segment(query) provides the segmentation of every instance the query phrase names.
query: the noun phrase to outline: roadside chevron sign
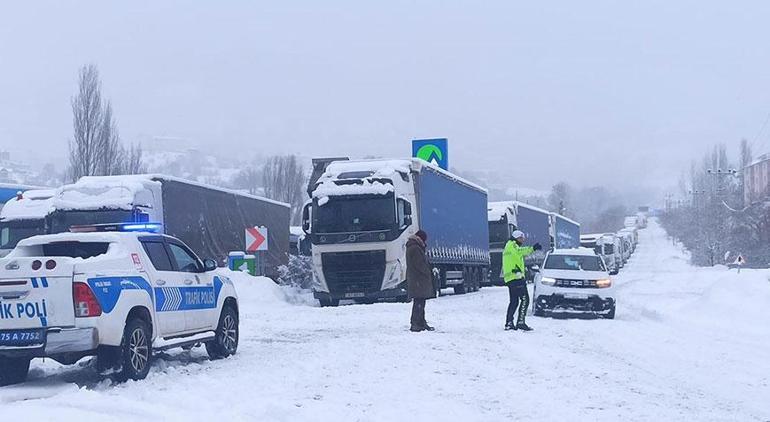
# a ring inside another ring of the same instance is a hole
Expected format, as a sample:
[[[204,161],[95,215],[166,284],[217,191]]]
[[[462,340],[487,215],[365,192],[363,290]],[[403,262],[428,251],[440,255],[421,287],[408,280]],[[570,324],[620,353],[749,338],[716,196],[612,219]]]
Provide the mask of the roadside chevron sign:
[[[412,140],[412,156],[434,164],[445,170],[448,170],[448,140],[445,138],[439,138],[433,139]]]

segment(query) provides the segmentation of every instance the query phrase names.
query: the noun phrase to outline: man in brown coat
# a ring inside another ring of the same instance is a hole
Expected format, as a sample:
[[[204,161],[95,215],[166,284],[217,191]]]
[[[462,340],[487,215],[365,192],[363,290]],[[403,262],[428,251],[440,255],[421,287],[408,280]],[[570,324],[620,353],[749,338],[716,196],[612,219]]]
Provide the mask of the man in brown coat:
[[[428,325],[425,319],[425,309],[426,299],[435,297],[435,293],[433,283],[432,271],[426,255],[426,249],[427,235],[424,231],[420,230],[407,241],[406,252],[408,293],[413,301],[413,305],[411,317],[411,331],[418,332],[426,330],[433,332],[434,328]]]

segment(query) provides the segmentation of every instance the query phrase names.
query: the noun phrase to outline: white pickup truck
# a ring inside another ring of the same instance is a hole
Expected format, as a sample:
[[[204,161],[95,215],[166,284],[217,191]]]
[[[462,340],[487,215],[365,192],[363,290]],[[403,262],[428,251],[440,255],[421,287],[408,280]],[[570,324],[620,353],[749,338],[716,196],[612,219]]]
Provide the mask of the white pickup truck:
[[[144,231],[152,228],[149,224],[87,226],[72,230],[79,232],[37,236],[21,241],[11,253],[0,261],[0,386],[24,382],[32,358],[49,357],[63,364],[72,364],[86,356],[97,356],[97,369],[103,371],[114,370],[119,380],[142,379],[148,375],[153,351],[204,344],[211,359],[228,357],[236,352],[238,344],[238,300],[231,280],[218,272],[215,261],[199,259],[184,243],[172,237]]]

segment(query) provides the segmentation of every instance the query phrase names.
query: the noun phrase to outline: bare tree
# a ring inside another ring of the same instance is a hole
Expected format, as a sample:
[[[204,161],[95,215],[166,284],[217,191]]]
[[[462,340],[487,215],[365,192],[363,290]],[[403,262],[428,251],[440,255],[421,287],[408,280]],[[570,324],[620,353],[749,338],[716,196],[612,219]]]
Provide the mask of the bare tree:
[[[111,103],[107,100],[104,108],[102,125],[98,137],[97,149],[99,152],[99,158],[100,164],[97,174],[102,175],[107,175],[122,174],[125,167],[124,161],[125,157],[125,151],[121,144],[117,124],[114,118]]]
[[[559,182],[553,186],[548,198],[548,203],[551,211],[556,212],[562,215],[569,216],[568,213],[571,214],[571,210],[568,210],[568,205],[570,201],[571,189],[569,185],[565,182]]]
[[[126,166],[124,174],[136,174],[145,173],[147,170],[144,164],[143,159],[143,150],[141,144],[131,144],[126,154],[127,156],[125,162],[126,162]]]
[[[247,189],[249,193],[253,195],[257,193],[262,179],[262,175],[257,168],[251,166],[241,170],[234,178],[233,183],[238,189]]]
[[[303,188],[306,178],[304,167],[294,155],[288,155],[286,156],[276,156],[269,158],[263,169],[263,180],[265,195],[269,198],[288,203],[292,206],[292,221],[295,225],[299,220],[303,201]]]
[[[78,93],[70,100],[73,113],[73,125],[74,133],[69,145],[70,171],[70,177],[75,180],[82,176],[96,174],[102,164],[99,147],[101,133],[104,123],[104,111],[102,106],[101,89],[98,70],[95,65],[90,64],[82,67],[79,72],[78,83]]]
[[[70,100],[73,112],[73,139],[69,142],[70,156],[69,176],[73,181],[83,176],[100,175],[135,174],[145,171],[142,161],[142,147],[132,145],[127,149],[122,145],[116,121],[113,114],[112,104],[108,101],[103,101],[98,70],[95,65],[91,64],[82,67],[79,72],[78,85],[78,93]]]

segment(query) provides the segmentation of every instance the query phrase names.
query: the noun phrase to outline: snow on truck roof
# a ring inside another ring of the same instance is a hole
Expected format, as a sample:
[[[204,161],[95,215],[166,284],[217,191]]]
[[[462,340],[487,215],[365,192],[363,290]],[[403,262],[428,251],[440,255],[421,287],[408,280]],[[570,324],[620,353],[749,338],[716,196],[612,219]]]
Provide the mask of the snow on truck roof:
[[[318,181],[321,184],[327,181],[339,180],[340,176],[346,173],[371,173],[370,177],[375,177],[388,178],[392,177],[397,173],[408,173],[413,170],[419,172],[424,167],[429,168],[447,177],[470,187],[486,193],[486,189],[480,186],[451,173],[433,164],[417,158],[409,158],[407,159],[374,159],[339,161],[335,161],[330,164]]]
[[[238,195],[271,203],[289,208],[289,204],[253,195],[238,191],[205,184],[176,177],[158,174],[143,174],[139,175],[101,176],[88,176],[82,177],[75,183],[63,186],[54,200],[53,206],[57,209],[67,209],[90,210],[104,208],[132,209],[137,200],[137,196],[148,190],[153,186],[160,186],[163,181],[173,181],[226,193]]]
[[[580,223],[577,222],[571,219],[560,214],[555,213],[551,213],[554,217],[558,218],[575,225],[580,226]]]
[[[489,202],[488,205],[488,221],[492,222],[501,220],[510,211],[513,206],[512,202]]]
[[[525,203],[517,201],[512,201],[517,207],[521,207],[537,212],[548,215],[552,214],[550,212],[544,209]]]
[[[8,200],[0,212],[0,221],[8,221],[25,220],[42,219],[51,211],[53,203],[53,198],[58,191],[51,189],[41,189],[39,190],[30,190],[23,192],[22,199],[12,198]]]

